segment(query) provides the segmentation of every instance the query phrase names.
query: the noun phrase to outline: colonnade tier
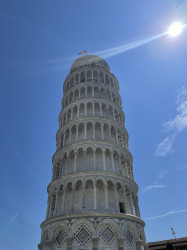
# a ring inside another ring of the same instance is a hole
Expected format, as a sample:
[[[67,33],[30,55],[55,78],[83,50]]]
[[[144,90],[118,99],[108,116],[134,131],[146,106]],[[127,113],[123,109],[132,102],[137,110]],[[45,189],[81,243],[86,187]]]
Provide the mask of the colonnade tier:
[[[127,156],[127,155],[122,152],[108,148],[104,149],[100,147],[94,147],[90,145],[84,148],[80,146],[74,151],[71,147],[69,151],[65,151],[61,152],[60,157],[53,161],[53,180],[62,176],[72,173],[80,172],[101,171],[115,173],[133,179],[133,171],[132,162]]]
[[[71,120],[73,119],[77,119],[81,117],[98,117],[107,118],[119,123],[119,124],[123,125],[125,121],[125,116],[121,108],[117,107],[106,100],[86,99],[85,100],[77,101],[74,102],[69,105],[60,112],[59,119],[59,125],[60,127],[66,124]]]
[[[73,142],[85,140],[104,140],[106,144],[108,142],[116,144],[127,150],[128,150],[128,135],[126,129],[124,129],[124,127],[119,126],[115,126],[115,123],[110,121],[105,121],[98,119],[91,120],[89,119],[83,119],[79,121],[70,122],[72,123],[62,127],[61,127],[57,133],[56,138],[56,143],[57,149],[61,147],[63,147]]]
[[[118,91],[119,91],[119,84],[117,79],[109,70],[103,69],[101,71],[101,68],[95,66],[93,70],[93,65],[92,67],[88,67],[79,69],[77,69],[69,74],[65,80],[63,90],[64,95],[68,93],[73,87],[80,83],[84,83],[85,82],[89,83],[94,81],[95,82],[99,83],[105,86],[113,88],[113,90]]]
[[[119,93],[116,93],[108,88],[97,86],[95,82],[94,82],[91,84],[84,85],[87,83],[78,85],[71,90],[71,92],[65,95],[64,96],[62,100],[62,107],[64,108],[69,104],[76,100],[86,98],[95,98],[106,99],[111,102],[115,104],[119,107],[121,107],[121,99]]]
[[[67,180],[61,181],[57,188],[55,187],[49,189],[48,204],[46,219],[67,214],[95,211],[100,212],[112,212],[130,214],[135,216],[140,217],[140,214],[138,204],[138,198],[137,193],[132,191],[128,184],[124,183],[120,180],[109,177],[106,181],[102,176],[97,176],[97,178],[87,177],[86,179],[80,177],[73,181],[69,179]]]

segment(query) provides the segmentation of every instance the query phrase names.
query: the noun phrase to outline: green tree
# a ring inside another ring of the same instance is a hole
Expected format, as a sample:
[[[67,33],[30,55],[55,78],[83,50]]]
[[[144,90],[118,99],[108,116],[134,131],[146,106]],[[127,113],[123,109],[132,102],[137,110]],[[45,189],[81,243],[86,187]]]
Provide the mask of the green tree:
[[[166,246],[166,250],[176,250],[176,248],[171,244],[173,243],[167,242]]]

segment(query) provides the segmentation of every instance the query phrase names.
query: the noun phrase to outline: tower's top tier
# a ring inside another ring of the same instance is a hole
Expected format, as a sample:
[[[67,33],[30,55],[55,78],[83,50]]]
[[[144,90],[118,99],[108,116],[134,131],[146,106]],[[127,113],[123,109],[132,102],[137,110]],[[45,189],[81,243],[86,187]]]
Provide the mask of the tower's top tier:
[[[109,66],[106,62],[105,60],[98,56],[94,55],[86,55],[81,57],[76,60],[75,61],[72,65],[70,71],[71,72],[80,67],[92,65],[98,65],[103,67],[110,71],[110,67]]]

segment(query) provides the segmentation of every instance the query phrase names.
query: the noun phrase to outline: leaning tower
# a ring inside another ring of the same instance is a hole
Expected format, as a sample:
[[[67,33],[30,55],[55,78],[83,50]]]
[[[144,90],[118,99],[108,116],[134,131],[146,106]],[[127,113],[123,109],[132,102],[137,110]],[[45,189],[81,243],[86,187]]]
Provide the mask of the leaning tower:
[[[109,65],[100,57],[93,55],[88,55],[78,58],[72,65],[69,74],[65,80],[63,90],[62,109],[59,116],[59,127],[56,137],[56,151],[52,159],[53,167],[52,179],[47,189],[48,193],[48,203],[46,217],[45,221],[41,225],[42,232],[41,237],[41,242],[38,246],[39,250],[55,250],[59,249],[78,250],[104,250],[143,249],[145,242],[144,228],[145,224],[140,217],[137,192],[138,188],[133,176],[133,157],[129,151],[128,142],[129,139],[127,130],[125,128],[125,116],[122,110],[120,97],[118,80],[110,70]]]

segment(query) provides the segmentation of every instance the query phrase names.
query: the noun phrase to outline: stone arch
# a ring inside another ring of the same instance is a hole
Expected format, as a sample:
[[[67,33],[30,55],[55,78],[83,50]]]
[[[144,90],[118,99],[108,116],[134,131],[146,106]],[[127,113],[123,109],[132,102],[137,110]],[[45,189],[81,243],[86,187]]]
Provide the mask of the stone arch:
[[[105,74],[105,82],[108,86],[109,84],[109,79],[108,74]]]
[[[84,153],[82,148],[79,148],[77,154],[77,171],[84,171]]]
[[[72,102],[73,100],[73,93],[72,91],[69,95],[69,102]]]
[[[112,172],[112,166],[111,157],[111,153],[109,149],[106,149],[105,154],[106,169],[106,171],[111,172]]]
[[[102,123],[96,122],[95,125],[95,139],[97,140],[101,140],[102,138],[101,124]]]
[[[106,117],[108,116],[107,108],[105,104],[103,102],[102,107],[102,115]]]
[[[122,232],[123,236],[125,239],[124,243],[125,247],[129,247],[130,246],[135,249],[136,249],[135,242],[135,241],[139,240],[137,229],[133,223],[127,221],[124,225],[122,229]]]
[[[93,211],[94,209],[94,194],[93,185],[93,181],[89,179],[86,181],[85,190],[85,210],[88,211]]]
[[[78,72],[75,76],[75,84],[78,84],[79,82],[79,76]]]
[[[108,208],[110,212],[115,212],[116,210],[115,199],[116,201],[114,186],[113,182],[110,180],[108,180],[107,183],[108,199]]]
[[[68,169],[68,159],[67,154],[66,152],[62,158],[62,175],[68,174],[67,173],[67,169],[68,171],[67,167]]]
[[[71,181],[67,183],[66,190],[65,206],[65,212],[66,214],[70,212],[72,209],[72,183]]]
[[[72,150],[69,155],[69,166],[68,173],[73,173],[74,169],[74,157],[75,159],[74,151]]]
[[[87,91],[87,97],[92,97],[92,87],[90,86],[88,86]]]
[[[106,98],[111,101],[111,94],[110,90],[107,89],[107,93]]]
[[[100,72],[99,74],[99,78],[101,83],[104,83],[104,76],[103,72]]]
[[[99,177],[97,181],[96,181],[97,197],[97,210],[100,211],[104,211],[105,209],[105,201],[104,203],[105,199],[104,187],[104,183],[102,179],[100,178]]]
[[[95,86],[94,89],[94,97],[99,97],[99,87]]]
[[[87,81],[90,82],[92,81],[92,71],[87,71]]]
[[[88,102],[87,105],[87,116],[93,116],[93,104],[90,102]]]
[[[113,125],[112,127],[111,125],[111,140],[112,142],[116,142],[116,130]]]
[[[100,106],[98,102],[96,102],[94,106],[94,110],[95,116],[100,116]]]
[[[85,123],[81,122],[78,127],[78,140],[83,140],[84,138],[84,133],[85,127],[84,129],[84,124]]]
[[[88,122],[87,125],[87,139],[93,139],[93,126],[92,122]]]
[[[105,249],[111,250],[116,249],[118,249],[118,246],[117,239],[120,235],[120,229],[118,225],[114,220],[110,219],[104,219],[98,224],[97,229],[98,235],[100,235],[100,239],[101,239],[99,242],[99,249],[103,247]]]
[[[77,180],[75,184],[75,193],[74,198],[75,196],[74,201],[74,211],[78,211],[76,212],[82,211],[82,193],[83,195],[82,186],[82,180]]]
[[[110,105],[108,111],[109,117],[113,119],[113,110],[111,106]]]
[[[53,233],[53,237],[54,241],[59,249],[60,248],[63,246],[63,248],[66,247],[66,236],[67,236],[69,231],[66,224],[65,223],[61,224],[63,223],[59,223],[52,229]]]
[[[103,171],[103,160],[102,149],[101,148],[97,148],[95,154],[95,158],[96,170],[101,171]]]
[[[67,113],[67,122],[69,122],[71,118],[71,108],[70,108]]]
[[[80,98],[84,98],[85,96],[85,87],[81,87],[80,92]]]
[[[85,165],[86,171],[93,171],[94,169],[94,153],[92,148],[90,147],[88,147],[86,153]]]
[[[79,109],[79,117],[81,117],[85,116],[85,104],[83,103],[81,103]]]
[[[104,98],[106,97],[105,89],[102,87],[101,90],[101,97]]]
[[[109,141],[110,141],[110,135],[109,128],[108,124],[105,123],[103,127],[104,139],[104,140]]]
[[[98,82],[98,73],[95,69],[93,72],[93,80],[96,82]]]
[[[86,219],[80,219],[73,223],[71,231],[74,233],[74,237],[72,247],[72,249],[93,249],[92,236],[96,234],[95,233],[94,227],[91,221],[90,221]],[[86,237],[85,238],[85,233],[88,236]]]
[[[74,100],[78,100],[79,98],[79,89],[77,89],[79,88],[75,89],[74,94]]]
[[[119,174],[120,172],[119,160],[119,156],[116,150],[115,149],[113,155],[115,170],[115,172]]]
[[[74,77],[71,77],[70,84],[71,89],[72,88],[74,84]]]
[[[65,134],[65,140],[64,145],[67,145],[69,142],[70,137],[70,133],[69,128],[67,128]]]
[[[42,242],[47,242],[45,241],[49,240],[48,230],[45,230],[42,236]]]
[[[76,140],[77,129],[76,125],[73,125],[71,129],[71,142],[77,141]]]
[[[81,72],[80,77],[80,83],[85,82],[85,72]]]
[[[118,195],[117,200],[118,198],[119,212],[121,213],[125,213],[128,211],[125,211],[124,197],[123,190],[122,186],[120,182],[117,182],[117,197]]]

